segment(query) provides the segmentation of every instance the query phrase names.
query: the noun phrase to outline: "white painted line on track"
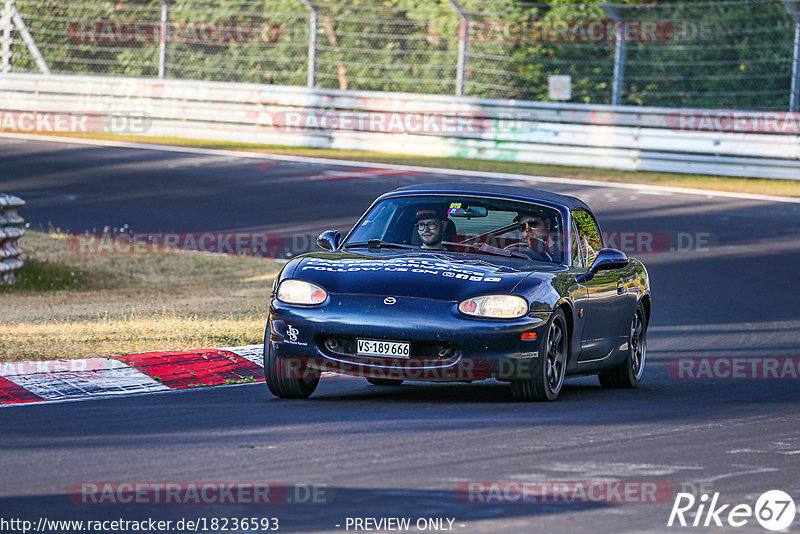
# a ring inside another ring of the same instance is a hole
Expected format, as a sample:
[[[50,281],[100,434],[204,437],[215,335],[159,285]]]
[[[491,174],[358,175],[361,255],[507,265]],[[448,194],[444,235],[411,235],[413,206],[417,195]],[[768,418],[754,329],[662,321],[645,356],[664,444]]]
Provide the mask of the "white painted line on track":
[[[124,142],[101,140],[11,133],[3,132],[0,137],[22,139],[36,141],[118,148],[126,148],[192,154],[305,163],[320,165],[330,165],[374,168],[377,164],[381,168],[437,174],[452,175],[463,177],[467,176],[524,181],[536,183],[552,183],[603,188],[612,188],[642,191],[655,191],[667,193],[703,196],[710,198],[728,198],[800,204],[800,198],[718,191],[688,188],[617,182],[601,182],[583,179],[539,176],[483,171],[473,171],[419,166],[415,166],[300,156],[248,152],[231,150]]]
[[[758,474],[780,471],[776,468],[750,466],[753,467],[742,471],[735,471],[718,475],[711,477],[696,479],[689,482],[691,483],[698,484],[700,483],[715,482],[723,479],[747,475]],[[734,467],[747,467],[749,466],[737,465]]]

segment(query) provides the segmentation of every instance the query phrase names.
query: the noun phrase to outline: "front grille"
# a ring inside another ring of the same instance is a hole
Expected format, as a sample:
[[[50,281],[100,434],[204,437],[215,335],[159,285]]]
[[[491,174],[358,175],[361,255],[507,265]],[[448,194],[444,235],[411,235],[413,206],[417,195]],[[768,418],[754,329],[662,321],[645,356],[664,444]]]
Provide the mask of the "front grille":
[[[320,351],[333,358],[342,359],[355,363],[375,365],[386,365],[393,362],[406,360],[391,356],[384,357],[374,356],[360,356],[356,354],[356,336],[338,336],[318,335],[315,340]],[[446,366],[457,362],[461,356],[461,352],[458,346],[451,343],[416,341],[411,341],[409,364],[415,366]]]

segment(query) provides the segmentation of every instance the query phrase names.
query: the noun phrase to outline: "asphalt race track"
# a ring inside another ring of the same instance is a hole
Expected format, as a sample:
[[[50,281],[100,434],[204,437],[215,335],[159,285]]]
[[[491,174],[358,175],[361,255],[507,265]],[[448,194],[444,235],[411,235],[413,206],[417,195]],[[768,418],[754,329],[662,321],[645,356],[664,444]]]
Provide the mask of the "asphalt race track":
[[[654,481],[678,491],[719,496],[720,503],[753,505],[760,493],[779,488],[800,501],[800,377],[689,379],[675,372],[676,358],[789,358],[797,370],[800,323],[800,204],[629,189],[545,183],[532,186],[580,197],[592,206],[605,232],[684,233],[683,242],[636,254],[651,272],[653,304],[645,379],[637,391],[603,391],[593,377],[568,381],[557,403],[512,403],[508,385],[494,382],[444,385],[413,383],[393,388],[373,387],[361,379],[324,379],[308,402],[271,399],[262,383],[76,402],[0,408],[0,509],[5,517],[63,519],[279,517],[282,532],[344,532],[348,517],[454,518],[454,532],[632,532],[699,531],[703,528],[667,528],[674,493],[656,503],[611,502],[475,503],[456,490],[468,481]],[[126,225],[142,232],[183,232],[257,230],[303,235],[333,228],[347,229],[377,195],[401,185],[455,179],[426,174],[374,175],[345,167],[31,141],[0,137],[0,191],[16,194],[29,202],[21,214],[34,226],[54,226],[74,232]],[[68,497],[71,485],[87,481],[267,481],[288,485],[325,485],[315,503],[300,497],[269,505],[76,504]],[[753,518],[736,532],[766,532]],[[733,531],[727,527],[706,529],[711,532]]]

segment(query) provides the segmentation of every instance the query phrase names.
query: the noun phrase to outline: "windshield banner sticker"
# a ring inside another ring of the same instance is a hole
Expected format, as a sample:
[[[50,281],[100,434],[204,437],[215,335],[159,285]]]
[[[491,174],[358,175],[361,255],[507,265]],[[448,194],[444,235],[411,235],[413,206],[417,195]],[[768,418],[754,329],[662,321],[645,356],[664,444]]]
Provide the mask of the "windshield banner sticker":
[[[311,270],[335,272],[361,272],[365,271],[408,272],[416,274],[440,276],[470,281],[483,282],[501,282],[501,277],[487,277],[485,272],[454,267],[451,263],[421,259],[371,260],[348,260],[332,261],[310,258],[300,270]]]

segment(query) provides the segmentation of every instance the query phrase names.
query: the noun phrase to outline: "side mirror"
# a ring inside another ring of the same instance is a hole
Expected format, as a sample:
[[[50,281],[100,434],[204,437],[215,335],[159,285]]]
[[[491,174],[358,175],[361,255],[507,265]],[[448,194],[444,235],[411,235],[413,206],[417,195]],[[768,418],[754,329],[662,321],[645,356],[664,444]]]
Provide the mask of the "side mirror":
[[[319,235],[316,242],[317,246],[325,250],[331,251],[338,249],[341,239],[341,233],[337,230],[331,230],[323,232]]]
[[[624,268],[628,265],[629,259],[624,252],[614,249],[607,248],[600,251],[586,273],[576,276],[577,283],[589,282],[600,270],[615,270]]]

